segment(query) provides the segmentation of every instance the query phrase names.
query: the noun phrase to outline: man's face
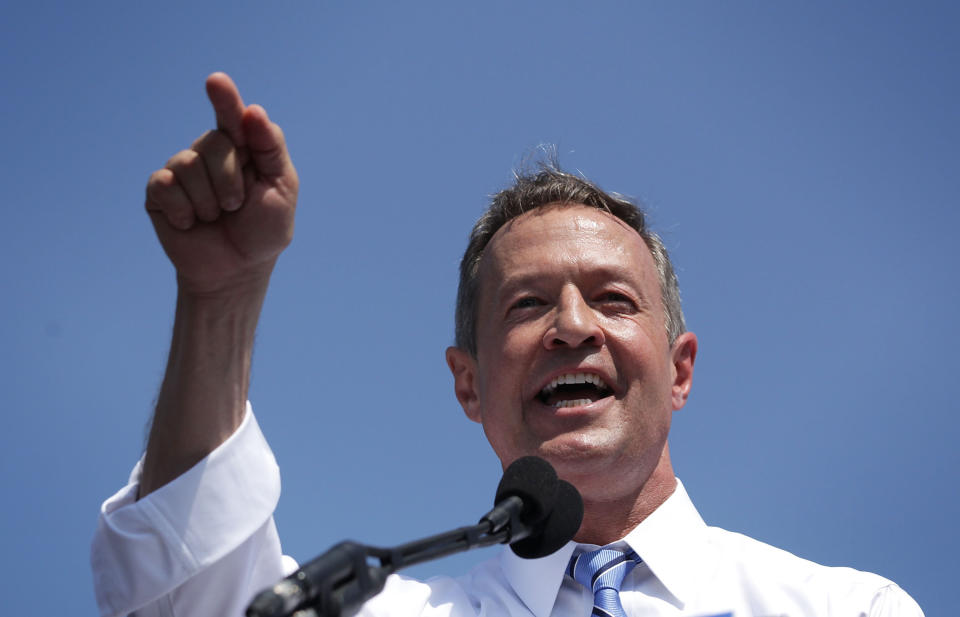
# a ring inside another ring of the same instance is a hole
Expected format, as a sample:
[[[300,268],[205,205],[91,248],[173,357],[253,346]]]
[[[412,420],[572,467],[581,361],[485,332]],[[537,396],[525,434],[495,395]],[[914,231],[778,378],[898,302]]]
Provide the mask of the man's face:
[[[520,456],[534,454],[550,460],[562,477],[574,483],[588,499],[616,498],[615,491],[639,489],[663,458],[669,466],[666,445],[672,412],[684,405],[690,386],[697,341],[691,333],[683,334],[672,348],[668,342],[658,279],[652,256],[640,236],[616,217],[582,205],[546,206],[517,218],[499,230],[488,245],[481,262],[476,359],[455,348],[448,349],[448,361],[454,374],[456,393],[468,417],[482,424],[488,439],[504,467]]]

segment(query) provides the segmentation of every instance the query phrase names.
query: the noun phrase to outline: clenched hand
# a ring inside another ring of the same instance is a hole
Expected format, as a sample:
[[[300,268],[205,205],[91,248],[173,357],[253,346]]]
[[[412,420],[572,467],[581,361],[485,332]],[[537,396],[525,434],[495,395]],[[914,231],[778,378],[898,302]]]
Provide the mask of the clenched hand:
[[[163,248],[175,267],[181,292],[200,296],[242,293],[247,289],[264,288],[278,256],[292,239],[295,209],[299,180],[289,156],[281,129],[269,119],[265,110],[257,105],[245,106],[236,85],[225,73],[214,73],[206,80],[207,93],[216,115],[217,128],[202,135],[189,148],[174,155],[165,166],[151,174],[146,191],[146,207]]]

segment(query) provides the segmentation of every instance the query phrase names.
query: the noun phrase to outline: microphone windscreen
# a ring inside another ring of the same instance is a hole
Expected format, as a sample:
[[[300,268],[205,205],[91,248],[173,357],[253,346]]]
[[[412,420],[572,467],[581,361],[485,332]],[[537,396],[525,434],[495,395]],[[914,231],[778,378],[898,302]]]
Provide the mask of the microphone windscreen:
[[[508,497],[516,496],[522,499],[523,511],[520,517],[525,524],[532,525],[538,523],[553,509],[557,499],[559,480],[553,467],[544,459],[533,456],[526,456],[516,460],[507,467],[498,486],[494,503],[498,504]]]
[[[513,552],[522,558],[533,559],[547,556],[557,551],[575,536],[582,522],[584,509],[582,498],[577,489],[571,484],[562,480],[558,480],[557,499],[553,509],[542,523],[540,532],[523,539],[510,545]]]

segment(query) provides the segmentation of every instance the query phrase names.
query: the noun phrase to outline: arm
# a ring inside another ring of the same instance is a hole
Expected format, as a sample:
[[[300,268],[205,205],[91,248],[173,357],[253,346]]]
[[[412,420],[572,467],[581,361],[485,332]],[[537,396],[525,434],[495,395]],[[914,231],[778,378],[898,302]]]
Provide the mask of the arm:
[[[291,240],[298,181],[279,128],[259,106],[245,106],[234,83],[225,74],[214,74],[207,79],[207,91],[216,115],[218,129],[205,134],[149,177],[145,206],[161,244],[176,269],[178,289],[174,329],[169,358],[144,457],[131,476],[130,483],[103,504],[91,550],[95,594],[102,615],[116,617],[134,612],[141,616],[240,614],[252,594],[288,571],[271,516],[281,489],[275,460],[246,406],[254,334],[275,260]]]
[[[255,330],[272,271],[278,257],[292,238],[298,178],[287,151],[282,131],[258,105],[245,106],[234,83],[223,73],[210,75],[206,89],[216,115],[218,129],[204,134],[188,149],[173,155],[164,168],[152,173],[147,186],[146,207],[160,242],[177,271],[178,291],[174,330],[165,377],[160,391],[145,456],[139,496],[145,496],[185,472],[212,451],[236,430],[244,416]]]

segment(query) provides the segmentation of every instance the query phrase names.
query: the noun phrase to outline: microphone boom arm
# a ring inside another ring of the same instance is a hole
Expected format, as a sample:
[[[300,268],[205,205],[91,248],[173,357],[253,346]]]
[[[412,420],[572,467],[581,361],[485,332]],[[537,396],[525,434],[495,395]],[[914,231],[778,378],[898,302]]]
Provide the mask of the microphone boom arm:
[[[509,497],[476,524],[459,528],[389,548],[374,547],[349,541],[341,542],[307,564],[296,573],[257,595],[246,610],[246,617],[339,617],[354,614],[364,602],[380,592],[384,586],[387,576],[403,568],[471,549],[518,541],[530,535],[532,530],[519,519],[524,503],[517,497]]]

